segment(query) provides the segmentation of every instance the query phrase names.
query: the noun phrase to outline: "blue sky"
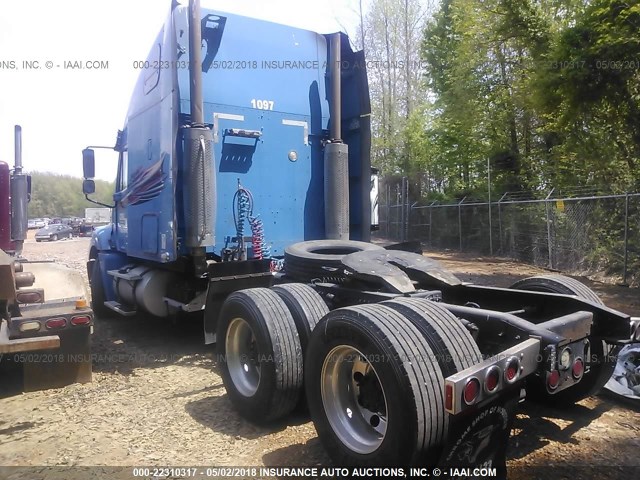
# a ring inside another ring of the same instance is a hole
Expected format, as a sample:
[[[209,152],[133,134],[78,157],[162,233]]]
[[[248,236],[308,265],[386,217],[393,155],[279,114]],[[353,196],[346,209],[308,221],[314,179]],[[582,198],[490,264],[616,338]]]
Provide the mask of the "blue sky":
[[[87,145],[114,145],[116,130],[122,126],[130,95],[138,73],[132,66],[133,61],[144,59],[169,10],[170,0],[68,0],[61,2],[46,0],[31,0],[27,2],[3,2],[0,14],[0,160],[13,164],[13,124],[21,124],[23,128],[23,161],[27,171],[45,171],[81,176],[81,150]],[[200,0],[203,7],[252,16],[325,33],[344,29],[353,34],[357,24],[357,0]],[[97,152],[97,177],[112,180],[115,172],[115,155],[112,151]],[[72,70],[63,68],[64,62],[89,60],[108,62],[108,68],[93,70]],[[25,61],[38,61],[40,69],[27,69],[23,67]],[[46,61],[52,62],[53,68],[46,68]],[[8,68],[9,62],[13,62],[16,68]]]

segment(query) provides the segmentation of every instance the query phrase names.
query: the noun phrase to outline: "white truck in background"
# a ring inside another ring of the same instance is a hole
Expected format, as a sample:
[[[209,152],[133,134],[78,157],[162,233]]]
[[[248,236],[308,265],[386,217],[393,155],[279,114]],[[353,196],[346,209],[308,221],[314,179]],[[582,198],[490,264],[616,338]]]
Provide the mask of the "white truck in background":
[[[111,220],[111,208],[85,208],[85,222],[90,223],[95,225],[100,224],[108,224]]]

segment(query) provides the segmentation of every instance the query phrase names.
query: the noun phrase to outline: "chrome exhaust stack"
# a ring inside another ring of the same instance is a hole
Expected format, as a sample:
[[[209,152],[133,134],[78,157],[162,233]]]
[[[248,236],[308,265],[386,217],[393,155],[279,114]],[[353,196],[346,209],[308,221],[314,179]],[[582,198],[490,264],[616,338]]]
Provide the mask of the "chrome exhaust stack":
[[[331,118],[330,141],[325,145],[324,156],[324,198],[325,220],[325,235],[327,239],[349,240],[349,182],[348,145],[342,142],[341,133],[341,105],[342,101],[341,90],[341,34],[337,32],[331,36],[330,47],[331,96],[330,111]]]
[[[16,253],[21,254],[24,241],[27,235],[27,206],[29,199],[29,181],[28,176],[22,173],[23,166],[22,157],[22,131],[21,126],[15,124],[14,135],[15,160],[14,171],[10,179],[11,209],[11,240],[16,243]]]
[[[185,194],[186,244],[191,250],[196,275],[201,276],[206,270],[206,248],[215,245],[216,192],[215,187],[215,167],[213,151],[213,133],[204,123],[201,48],[202,42],[200,4],[200,0],[189,0],[189,61],[191,122],[184,130],[186,186]]]

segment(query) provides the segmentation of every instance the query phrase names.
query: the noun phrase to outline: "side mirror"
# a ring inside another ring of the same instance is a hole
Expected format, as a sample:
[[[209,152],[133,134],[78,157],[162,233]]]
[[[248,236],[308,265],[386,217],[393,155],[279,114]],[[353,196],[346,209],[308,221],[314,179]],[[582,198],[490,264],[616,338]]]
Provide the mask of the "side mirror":
[[[89,179],[85,179],[82,185],[83,193],[87,195],[95,193],[95,184],[94,180]]]
[[[95,178],[95,159],[94,150],[87,148],[82,151],[83,159],[83,175],[85,179],[91,178]]]

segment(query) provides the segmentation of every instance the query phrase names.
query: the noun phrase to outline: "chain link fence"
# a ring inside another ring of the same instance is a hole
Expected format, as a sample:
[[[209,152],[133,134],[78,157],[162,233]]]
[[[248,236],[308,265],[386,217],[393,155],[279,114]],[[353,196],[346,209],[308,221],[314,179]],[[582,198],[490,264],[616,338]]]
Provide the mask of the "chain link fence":
[[[552,190],[545,193],[508,193],[491,201],[464,198],[454,203],[424,203],[412,201],[409,194],[409,183],[406,178],[381,183],[379,198],[380,235],[394,241],[418,240],[431,249],[445,249],[504,257],[570,274],[595,276],[601,279],[640,287],[640,192],[615,195],[594,195],[585,190],[562,191]]]

